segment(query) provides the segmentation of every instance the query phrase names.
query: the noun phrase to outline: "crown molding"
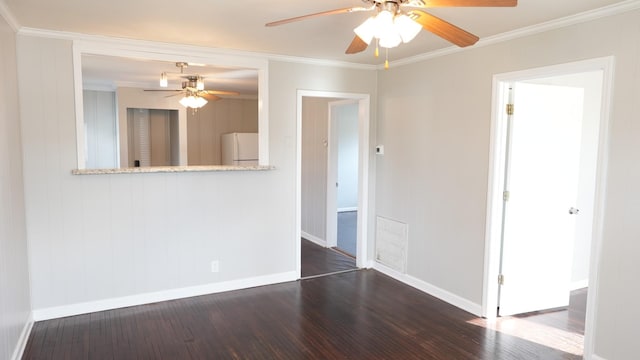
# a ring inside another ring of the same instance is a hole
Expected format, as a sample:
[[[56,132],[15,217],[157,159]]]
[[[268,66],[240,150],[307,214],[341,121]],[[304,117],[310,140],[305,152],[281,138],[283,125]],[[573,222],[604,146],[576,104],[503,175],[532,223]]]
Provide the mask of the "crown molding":
[[[0,0],[0,16],[4,18],[11,28],[16,32],[18,32],[21,27],[19,23],[9,8],[6,4],[4,0]]]
[[[357,69],[366,70],[376,70],[380,67],[378,65],[368,64],[354,63],[334,60],[318,59],[291,56],[283,55],[276,55],[271,54],[265,55],[270,60],[303,64],[322,66],[326,66]]]
[[[162,42],[97,35],[35,28],[23,27],[18,31],[18,35],[39,37],[73,41],[75,43],[80,43],[89,48],[99,48],[103,46],[116,49],[165,54],[190,54],[194,56],[207,56],[209,57],[218,55],[225,56],[235,56],[248,58],[252,58],[256,60],[265,60],[266,56],[263,54],[229,49],[199,46],[183,44]]]
[[[18,32],[19,35],[40,37],[76,41],[82,41],[97,44],[101,43],[126,48],[135,48],[139,50],[153,52],[160,52],[178,54],[204,54],[209,56],[214,55],[243,57],[248,58],[295,63],[301,64],[370,70],[376,70],[378,65],[362,64],[329,60],[300,57],[237,50],[181,44],[160,42],[96,35],[25,27],[21,27]]]
[[[487,46],[507,41],[537,34],[573,25],[620,14],[635,10],[640,9],[640,0],[628,0],[619,3],[588,11],[546,22],[504,33],[484,38],[480,40],[473,46],[465,48],[461,48],[453,46],[446,48],[390,62],[390,66],[395,67],[407,65],[459,52],[471,50],[475,48]],[[378,70],[384,69],[384,65],[377,65]]]

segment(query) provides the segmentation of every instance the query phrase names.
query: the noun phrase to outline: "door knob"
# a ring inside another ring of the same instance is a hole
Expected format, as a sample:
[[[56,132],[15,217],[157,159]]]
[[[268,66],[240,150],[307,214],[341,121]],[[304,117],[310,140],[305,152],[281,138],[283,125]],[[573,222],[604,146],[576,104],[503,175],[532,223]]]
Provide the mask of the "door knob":
[[[569,214],[577,214],[579,213],[579,209],[577,209],[573,207],[572,206],[569,210]]]

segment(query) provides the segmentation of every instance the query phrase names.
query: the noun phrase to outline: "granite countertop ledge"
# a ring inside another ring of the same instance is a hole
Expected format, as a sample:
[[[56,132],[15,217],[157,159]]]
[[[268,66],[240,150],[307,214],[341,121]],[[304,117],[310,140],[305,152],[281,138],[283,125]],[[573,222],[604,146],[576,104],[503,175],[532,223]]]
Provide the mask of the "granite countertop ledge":
[[[71,171],[73,175],[91,175],[114,174],[152,173],[168,173],[191,172],[203,172],[236,171],[263,171],[276,169],[272,166],[240,166],[218,165],[211,166],[169,166],[147,167],[122,168],[100,169],[74,169]]]

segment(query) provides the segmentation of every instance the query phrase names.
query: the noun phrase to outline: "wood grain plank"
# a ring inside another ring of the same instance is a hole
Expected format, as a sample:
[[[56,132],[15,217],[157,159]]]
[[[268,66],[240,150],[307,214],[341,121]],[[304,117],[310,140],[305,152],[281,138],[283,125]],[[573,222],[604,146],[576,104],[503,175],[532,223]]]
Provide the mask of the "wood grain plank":
[[[372,270],[367,270],[274,285],[114,310],[35,323],[23,359],[315,359],[580,359],[581,355],[559,350],[551,334],[538,342],[491,328],[472,315]],[[503,321],[519,321],[523,324],[537,323],[560,331],[580,333],[584,328],[584,300],[586,292],[576,294],[569,310],[539,313],[520,318],[508,317]]]

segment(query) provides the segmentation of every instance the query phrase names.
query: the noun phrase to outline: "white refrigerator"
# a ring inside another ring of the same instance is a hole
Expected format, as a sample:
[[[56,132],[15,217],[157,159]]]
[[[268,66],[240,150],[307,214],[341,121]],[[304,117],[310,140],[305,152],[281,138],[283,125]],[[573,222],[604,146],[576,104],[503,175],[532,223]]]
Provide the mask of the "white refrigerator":
[[[258,133],[230,133],[221,135],[221,147],[222,163],[223,165],[246,166],[254,166],[258,165]]]

